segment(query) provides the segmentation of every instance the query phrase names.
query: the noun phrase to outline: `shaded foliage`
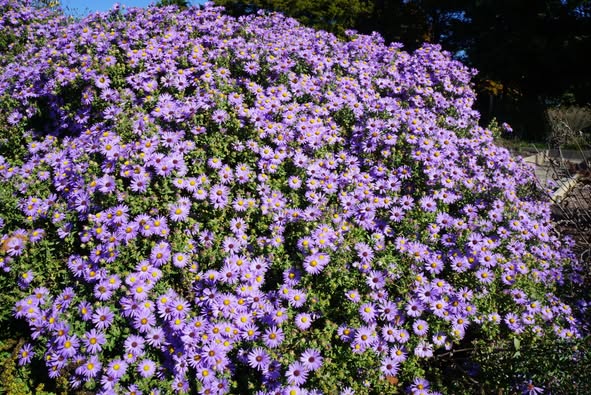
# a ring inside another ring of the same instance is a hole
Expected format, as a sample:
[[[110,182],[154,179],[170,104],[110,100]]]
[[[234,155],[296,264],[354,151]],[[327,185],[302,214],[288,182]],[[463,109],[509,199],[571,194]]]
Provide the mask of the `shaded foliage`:
[[[185,8],[189,7],[190,3],[186,0],[161,0],[156,3],[156,6],[160,7],[171,6],[177,6],[181,8]]]
[[[228,11],[231,15],[242,15],[255,13],[259,10],[270,10],[280,12],[286,15],[294,18],[306,25],[338,34],[342,35],[345,30],[358,27],[360,21],[369,19],[373,6],[372,2],[368,0],[251,0],[245,1],[237,0],[215,0],[216,4],[225,6]]]

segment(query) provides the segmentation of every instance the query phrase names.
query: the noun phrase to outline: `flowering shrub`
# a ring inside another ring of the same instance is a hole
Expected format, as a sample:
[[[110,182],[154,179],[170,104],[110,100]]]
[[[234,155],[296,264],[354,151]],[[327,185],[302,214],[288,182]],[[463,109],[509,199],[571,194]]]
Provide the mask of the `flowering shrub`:
[[[2,286],[15,300],[11,314],[28,325],[29,340],[19,350],[19,365],[42,361],[50,377],[68,381],[68,386],[104,393],[144,391],[218,393],[391,393],[401,390],[435,394],[427,378],[429,361],[472,339],[573,339],[582,335],[576,311],[558,297],[555,290],[578,279],[573,257],[553,234],[548,205],[537,191],[532,170],[493,143],[491,131],[478,127],[469,70],[430,44],[409,55],[396,44],[385,46],[380,37],[351,34],[346,42],[302,26],[277,14],[233,19],[216,7],[113,10],[74,22],[54,13],[0,0],[3,54],[0,58],[0,113],[1,249]]]

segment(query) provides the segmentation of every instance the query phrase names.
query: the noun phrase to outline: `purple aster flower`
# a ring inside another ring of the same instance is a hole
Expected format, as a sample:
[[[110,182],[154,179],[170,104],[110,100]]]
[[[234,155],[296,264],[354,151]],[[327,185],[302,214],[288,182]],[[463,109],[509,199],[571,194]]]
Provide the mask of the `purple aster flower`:
[[[439,332],[435,334],[434,334],[432,338],[433,343],[438,346],[444,346],[447,340],[447,336],[443,332]]]
[[[248,363],[251,367],[261,371],[265,370],[268,366],[271,360],[268,354],[264,350],[264,349],[260,347],[256,347],[248,353]]]
[[[358,243],[354,246],[360,259],[362,263],[368,263],[372,261],[374,257],[374,253],[371,247],[365,243]]]
[[[264,370],[263,371],[264,378],[271,383],[276,381],[280,379],[281,373],[280,371],[281,365],[278,361],[274,360],[272,360],[268,365],[266,369]]]
[[[35,243],[39,241],[45,237],[45,233],[46,233],[44,229],[36,229],[31,232],[31,234],[29,240],[31,243]],[[1,225],[0,228],[1,230]]]
[[[150,346],[154,347],[158,347],[162,345],[164,343],[165,339],[165,333],[163,329],[159,327],[154,327],[150,329],[146,335],[146,341]]]
[[[206,383],[211,383],[215,378],[215,372],[213,371],[209,368],[202,366],[196,370],[196,376],[200,381],[206,385],[208,384]]]
[[[518,315],[514,313],[508,313],[505,317],[504,321],[511,330],[517,333],[520,333],[523,329],[521,322]]]
[[[307,330],[311,325],[313,321],[312,315],[308,313],[298,313],[295,318],[294,321],[295,321],[295,325],[301,330]]]
[[[289,317],[285,308],[279,307],[281,308],[278,308],[274,309],[270,315],[270,320],[273,324],[277,325],[281,325],[281,324],[289,319]]]
[[[383,273],[380,271],[372,270],[367,273],[367,277],[366,282],[372,289],[380,289],[384,287],[385,283],[385,279]]]
[[[306,257],[304,260],[304,268],[308,274],[316,274],[320,273],[329,262],[328,254],[322,253],[318,253]]]
[[[525,395],[534,395],[541,394],[544,392],[543,388],[537,386],[533,384],[532,380],[528,380],[527,382],[523,384],[522,389],[522,394]]]
[[[403,346],[395,346],[391,348],[390,353],[391,358],[396,361],[401,362],[405,361],[407,357],[407,352],[405,347]]]
[[[306,382],[309,371],[301,362],[293,362],[288,368],[286,374],[286,378],[288,382],[293,385],[302,385]]]
[[[14,125],[19,123],[19,122],[23,117],[23,115],[17,111],[12,111],[7,118],[7,120],[10,125]]]
[[[185,317],[187,313],[188,314],[190,310],[190,306],[188,302],[182,298],[178,297],[176,297],[171,300],[167,306],[172,308],[172,315],[175,317],[181,317],[179,318]]]
[[[320,352],[314,349],[306,349],[300,357],[300,361],[304,366],[307,370],[314,371],[318,369],[322,366],[323,361],[323,357],[321,356]]]
[[[490,284],[494,279],[494,273],[490,270],[485,268],[481,268],[475,274],[477,279],[482,283],[486,284]]]
[[[263,338],[264,343],[267,347],[274,348],[278,347],[284,340],[284,334],[281,328],[274,326],[266,329]]]
[[[413,325],[413,332],[419,336],[423,336],[426,335],[428,330],[429,326],[427,322],[423,320],[417,320]]]
[[[302,184],[302,182],[300,178],[296,176],[290,176],[288,180],[288,184],[292,189],[296,189],[296,190],[300,188]]]
[[[225,354],[226,352],[223,347],[217,344],[213,344],[209,345],[205,345],[202,349],[201,353],[202,359],[204,363],[210,366],[215,366],[221,363],[225,358]],[[229,325],[225,327],[221,332],[227,334],[233,332],[233,327]]]
[[[170,260],[171,256],[170,246],[165,242],[161,242],[155,246],[152,250],[150,255],[150,259],[154,266],[159,267],[165,264]]]
[[[224,123],[228,118],[228,113],[223,110],[215,110],[212,116],[212,119],[215,123],[220,124]]]
[[[245,233],[248,228],[248,226],[244,219],[243,219],[239,217],[234,217],[230,222],[230,228],[231,230],[237,237]]]
[[[432,197],[426,196],[422,198],[421,197],[420,204],[421,208],[426,211],[428,212],[432,212],[436,211],[437,207],[436,202]]]
[[[380,302],[377,308],[380,318],[387,321],[396,322],[400,322],[401,320],[400,312],[396,304],[389,300],[385,299]]]
[[[104,281],[102,281],[94,286],[94,295],[98,300],[103,301],[109,300],[112,296],[113,294],[113,290],[108,286],[108,282]]]
[[[114,315],[110,308],[106,306],[102,307],[98,307],[92,316],[92,321],[96,328],[100,330],[107,329],[112,323],[114,319]]]
[[[358,328],[355,334],[354,341],[354,347],[359,346],[362,351],[373,344],[377,339],[377,338],[374,326],[363,326]]]
[[[347,292],[346,293],[346,297],[353,302],[359,302],[360,300],[360,295],[358,291],[358,290],[354,289],[356,290],[351,290]]]
[[[396,335],[397,333],[397,329],[393,326],[390,324],[388,324],[383,327],[381,331],[383,339],[387,342],[391,343],[397,341]]]
[[[139,193],[143,193],[146,192],[150,183],[150,177],[146,174],[135,174],[132,176],[132,180],[130,186],[131,191]]]
[[[234,179],[234,173],[231,167],[225,164],[221,169],[218,170],[218,175],[221,183],[225,185],[230,185]],[[246,165],[242,165],[244,170],[239,173],[243,176],[242,183],[247,182],[248,178],[249,172]]]
[[[156,323],[156,319],[154,315],[150,310],[146,309],[142,309],[134,318],[134,327],[141,333],[145,333],[149,331],[154,327]]]
[[[372,303],[364,303],[366,304],[362,304],[359,308],[359,312],[361,316],[362,319],[367,323],[371,323],[375,321],[376,319],[376,308],[374,304]]]
[[[35,353],[31,344],[29,343],[25,343],[21,348],[19,351],[18,358],[19,356],[18,363],[21,367],[22,366],[30,363]]]
[[[412,383],[410,387],[411,391],[415,393],[419,391],[425,391],[429,389],[430,388],[430,384],[426,379],[422,378],[415,378]]]
[[[423,304],[419,301],[415,300],[411,300],[406,306],[406,312],[408,316],[413,317],[418,317],[423,313],[424,309],[424,308]]]
[[[78,309],[80,313],[82,320],[86,321],[91,320],[93,312],[93,311],[92,307],[90,303],[85,301],[83,301],[78,305]]]
[[[417,357],[424,358],[429,358],[433,356],[433,346],[431,343],[427,343],[427,342],[422,341],[415,347],[414,352],[414,353]]]
[[[156,365],[154,361],[147,359],[145,359],[138,363],[137,369],[138,373],[144,378],[148,378],[154,375],[156,369]]]
[[[258,339],[260,335],[260,332],[257,325],[253,323],[249,323],[251,324],[247,324],[244,328],[241,328],[241,336],[244,340],[251,341]]]
[[[33,280],[34,276],[33,270],[29,270],[21,275],[18,280],[18,286],[23,290],[29,287],[29,286]]]
[[[110,84],[110,80],[107,76],[103,75],[98,75],[95,81],[95,84],[98,88],[103,89],[108,88]]]
[[[139,280],[135,282],[134,282],[131,288],[131,294],[136,301],[140,302],[147,299],[148,295],[148,293],[152,287],[153,286],[149,285],[147,284],[149,283]]]
[[[100,361],[97,356],[92,356],[87,360],[80,366],[76,370],[76,374],[83,376],[87,379],[94,378],[99,372],[102,366]]]
[[[79,345],[79,341],[76,335],[68,336],[61,340],[58,349],[58,353],[62,356],[67,358],[71,358],[75,356],[78,350]]]
[[[298,308],[304,305],[307,299],[307,298],[306,294],[302,291],[294,289],[293,289],[289,291],[288,297],[288,301],[289,305],[293,307]]]
[[[245,72],[250,75],[256,75],[260,69],[260,65],[256,62],[252,61],[250,61],[245,64],[244,69]]]
[[[24,251],[25,243],[23,238],[16,236],[9,238],[2,243],[2,249],[6,251],[7,254],[12,257],[21,255]]]
[[[380,367],[380,371],[386,376],[396,376],[398,372],[400,364],[400,362],[390,357],[387,357],[383,359]]]
[[[396,331],[395,336],[396,340],[400,343],[403,344],[410,340],[410,336],[409,332],[405,329],[400,329]]]
[[[229,196],[229,189],[225,185],[217,184],[211,187],[209,194],[209,199],[213,206],[217,209],[221,209],[225,207],[228,203]]]
[[[106,194],[114,192],[116,188],[116,181],[114,177],[108,175],[104,175],[104,176],[98,179],[97,182],[97,189],[101,192]]]
[[[238,254],[243,247],[243,243],[238,239],[234,237],[225,237],[223,243],[222,247],[224,251],[225,252],[231,254]]]
[[[135,318],[142,310],[140,303],[141,302],[133,298],[122,297],[120,301],[121,307],[121,312],[122,316],[130,318]]]
[[[96,354],[102,350],[102,346],[106,343],[106,338],[102,332],[93,329],[83,335],[83,341],[87,351],[92,354]]]
[[[403,209],[399,207],[393,207],[390,211],[390,215],[389,219],[393,222],[397,223],[402,221],[405,215],[405,213]]]
[[[125,340],[124,344],[125,352],[131,354],[135,356],[139,356],[143,353],[145,341],[142,337],[135,335],[131,335]]]
[[[178,204],[173,204],[170,206],[169,213],[170,218],[172,221],[179,222],[187,220],[190,210],[190,205],[182,204],[180,204],[176,203]]]
[[[251,178],[253,173],[250,168],[247,164],[239,164],[236,168],[235,176],[236,180],[239,184],[246,184]],[[226,180],[231,179],[231,172],[224,172],[222,175],[222,180]]]
[[[213,158],[209,158],[207,162],[207,165],[213,169],[218,170],[222,168],[223,167],[223,163],[221,159],[217,157],[211,157]]]

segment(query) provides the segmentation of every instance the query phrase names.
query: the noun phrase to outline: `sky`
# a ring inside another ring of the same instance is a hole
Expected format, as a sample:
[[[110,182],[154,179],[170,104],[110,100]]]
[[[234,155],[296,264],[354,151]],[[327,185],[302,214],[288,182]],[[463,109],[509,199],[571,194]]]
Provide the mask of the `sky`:
[[[71,15],[80,16],[86,15],[93,12],[100,11],[107,11],[112,8],[113,4],[116,3],[127,6],[128,8],[135,7],[146,7],[151,4],[155,4],[158,0],[60,0],[60,4],[66,13]],[[206,0],[190,0],[189,3],[195,5],[204,3]]]

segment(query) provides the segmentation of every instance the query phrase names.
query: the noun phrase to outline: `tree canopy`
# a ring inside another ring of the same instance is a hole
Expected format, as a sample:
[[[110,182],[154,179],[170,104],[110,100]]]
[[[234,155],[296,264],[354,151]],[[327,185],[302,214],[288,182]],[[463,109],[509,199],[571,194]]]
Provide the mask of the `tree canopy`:
[[[365,0],[245,0],[215,0],[216,4],[225,6],[229,13],[235,15],[241,15],[254,13],[261,9],[280,12],[286,15],[294,18],[306,25],[321,29],[338,34],[343,34],[346,29],[357,28],[361,20],[370,18],[373,5],[371,1]]]
[[[185,8],[189,6],[189,4],[188,0],[159,0],[156,4],[156,6],[162,7],[175,5],[181,8]]]

